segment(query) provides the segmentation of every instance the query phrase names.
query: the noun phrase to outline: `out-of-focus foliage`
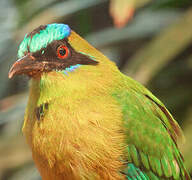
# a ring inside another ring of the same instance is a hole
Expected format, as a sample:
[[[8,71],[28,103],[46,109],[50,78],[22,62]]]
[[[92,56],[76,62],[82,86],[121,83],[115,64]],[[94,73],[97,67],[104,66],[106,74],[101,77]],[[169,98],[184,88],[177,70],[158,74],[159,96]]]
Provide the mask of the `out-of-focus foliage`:
[[[38,180],[40,177],[32,161],[30,150],[26,144],[21,132],[25,106],[27,101],[28,79],[25,77],[17,77],[13,80],[8,80],[7,74],[10,66],[17,58],[17,47],[25,34],[41,24],[56,22],[62,22],[70,25],[76,31],[110,58],[116,62],[122,71],[144,84],[158,97],[162,100],[174,116],[183,129],[186,137],[186,143],[180,146],[186,160],[186,165],[192,174],[192,79],[192,0],[120,0],[49,0],[0,0],[0,21],[1,25],[0,32],[0,163],[0,180]]]
[[[110,13],[114,20],[114,24],[115,26],[120,28],[124,26],[133,16],[134,12],[134,0],[121,0],[123,1],[115,0],[111,0],[110,9]]]
[[[120,0],[122,1],[116,0],[111,0],[110,7],[110,13],[113,19],[114,24],[117,28],[121,28],[125,26],[127,22],[128,22],[132,19],[136,8],[142,7],[144,5],[151,1],[152,0]]]

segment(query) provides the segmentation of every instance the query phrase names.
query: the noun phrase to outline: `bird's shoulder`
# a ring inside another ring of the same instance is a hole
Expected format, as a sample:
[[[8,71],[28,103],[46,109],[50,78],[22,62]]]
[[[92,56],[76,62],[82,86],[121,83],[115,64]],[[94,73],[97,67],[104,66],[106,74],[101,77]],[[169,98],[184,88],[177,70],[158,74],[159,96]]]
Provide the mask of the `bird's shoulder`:
[[[139,121],[137,122],[144,123],[152,123],[152,122],[158,126],[159,124],[165,128],[169,133],[172,138],[175,142],[178,142],[178,140],[184,140],[184,137],[182,131],[180,127],[164,104],[151,92],[148,89],[138,82],[127,76],[123,76],[123,79],[121,85],[116,88],[113,92],[113,95],[116,99],[122,108],[122,111],[124,115],[128,115],[130,117],[127,119],[134,119],[134,122]],[[141,120],[144,119],[146,120]]]
[[[178,140],[183,138],[182,132],[179,126],[170,113],[161,101],[157,98],[148,90],[142,85],[127,76],[122,80],[123,84],[114,91],[113,95],[121,106],[123,117],[123,123],[124,129],[126,136],[126,142],[127,146],[126,150],[127,166],[129,170],[131,166],[135,166],[135,170],[138,172],[137,168],[144,171],[150,178],[161,177],[173,177],[173,179],[177,179],[185,176],[186,172],[183,162],[183,159],[177,146]],[[131,180],[130,172],[126,171],[126,172]],[[136,174],[131,174],[134,176]],[[145,175],[143,173],[143,178]]]

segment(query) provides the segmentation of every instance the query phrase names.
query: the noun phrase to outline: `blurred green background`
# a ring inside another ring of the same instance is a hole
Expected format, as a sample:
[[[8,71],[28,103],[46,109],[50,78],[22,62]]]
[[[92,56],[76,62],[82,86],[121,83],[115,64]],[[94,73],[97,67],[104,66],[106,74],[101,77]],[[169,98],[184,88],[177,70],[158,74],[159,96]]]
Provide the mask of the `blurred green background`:
[[[18,46],[25,34],[41,24],[45,24],[55,22],[59,22],[67,24],[101,51],[112,60],[116,62],[119,67],[123,72],[137,80],[149,88],[158,98],[162,100],[174,116],[182,128],[186,137],[186,143],[180,145],[181,150],[184,155],[186,165],[192,174],[192,0],[113,0],[109,1],[105,0],[45,0],[41,1],[37,0],[0,0],[0,106],[0,180],[39,180],[41,179],[32,161],[31,154],[29,149],[21,132],[25,107],[27,102],[28,80],[26,77],[17,77],[12,80],[8,80],[8,72],[11,65],[17,58],[17,52]]]

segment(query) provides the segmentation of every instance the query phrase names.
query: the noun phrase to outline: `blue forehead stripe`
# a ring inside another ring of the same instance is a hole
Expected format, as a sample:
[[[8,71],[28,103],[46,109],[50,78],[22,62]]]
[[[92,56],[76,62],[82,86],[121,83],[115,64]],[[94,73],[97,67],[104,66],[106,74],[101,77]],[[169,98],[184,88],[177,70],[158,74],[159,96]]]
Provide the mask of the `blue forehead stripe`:
[[[18,58],[19,58],[23,57],[25,52],[29,49],[26,49],[29,47],[30,52],[35,52],[41,49],[41,48],[45,48],[48,44],[55,40],[60,40],[65,38],[69,36],[71,31],[70,27],[68,25],[64,24],[59,24],[55,23],[53,24],[48,24],[45,29],[41,30],[40,31],[40,32],[35,34],[32,38],[26,34],[23,41],[21,43],[19,47],[18,54]]]

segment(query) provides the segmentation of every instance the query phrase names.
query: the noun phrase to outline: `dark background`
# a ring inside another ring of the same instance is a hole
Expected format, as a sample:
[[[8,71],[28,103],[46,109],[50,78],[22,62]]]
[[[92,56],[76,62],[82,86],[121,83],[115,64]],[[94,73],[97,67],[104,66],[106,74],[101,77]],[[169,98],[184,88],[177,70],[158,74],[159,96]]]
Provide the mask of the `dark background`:
[[[164,102],[182,128],[186,137],[186,143],[180,145],[181,150],[184,155],[186,165],[192,174],[192,0],[113,0],[109,1],[105,0],[45,0],[41,1],[37,0],[0,0],[0,180],[36,180],[40,179],[38,173],[33,164],[30,151],[21,132],[25,107],[27,102],[28,78],[20,76],[10,80],[8,78],[8,72],[11,65],[17,58],[17,49],[26,32],[29,32],[41,24],[59,22],[69,24],[71,28],[77,32],[111,59],[116,62],[119,67],[123,72],[137,80],[146,86],[160,99]]]

